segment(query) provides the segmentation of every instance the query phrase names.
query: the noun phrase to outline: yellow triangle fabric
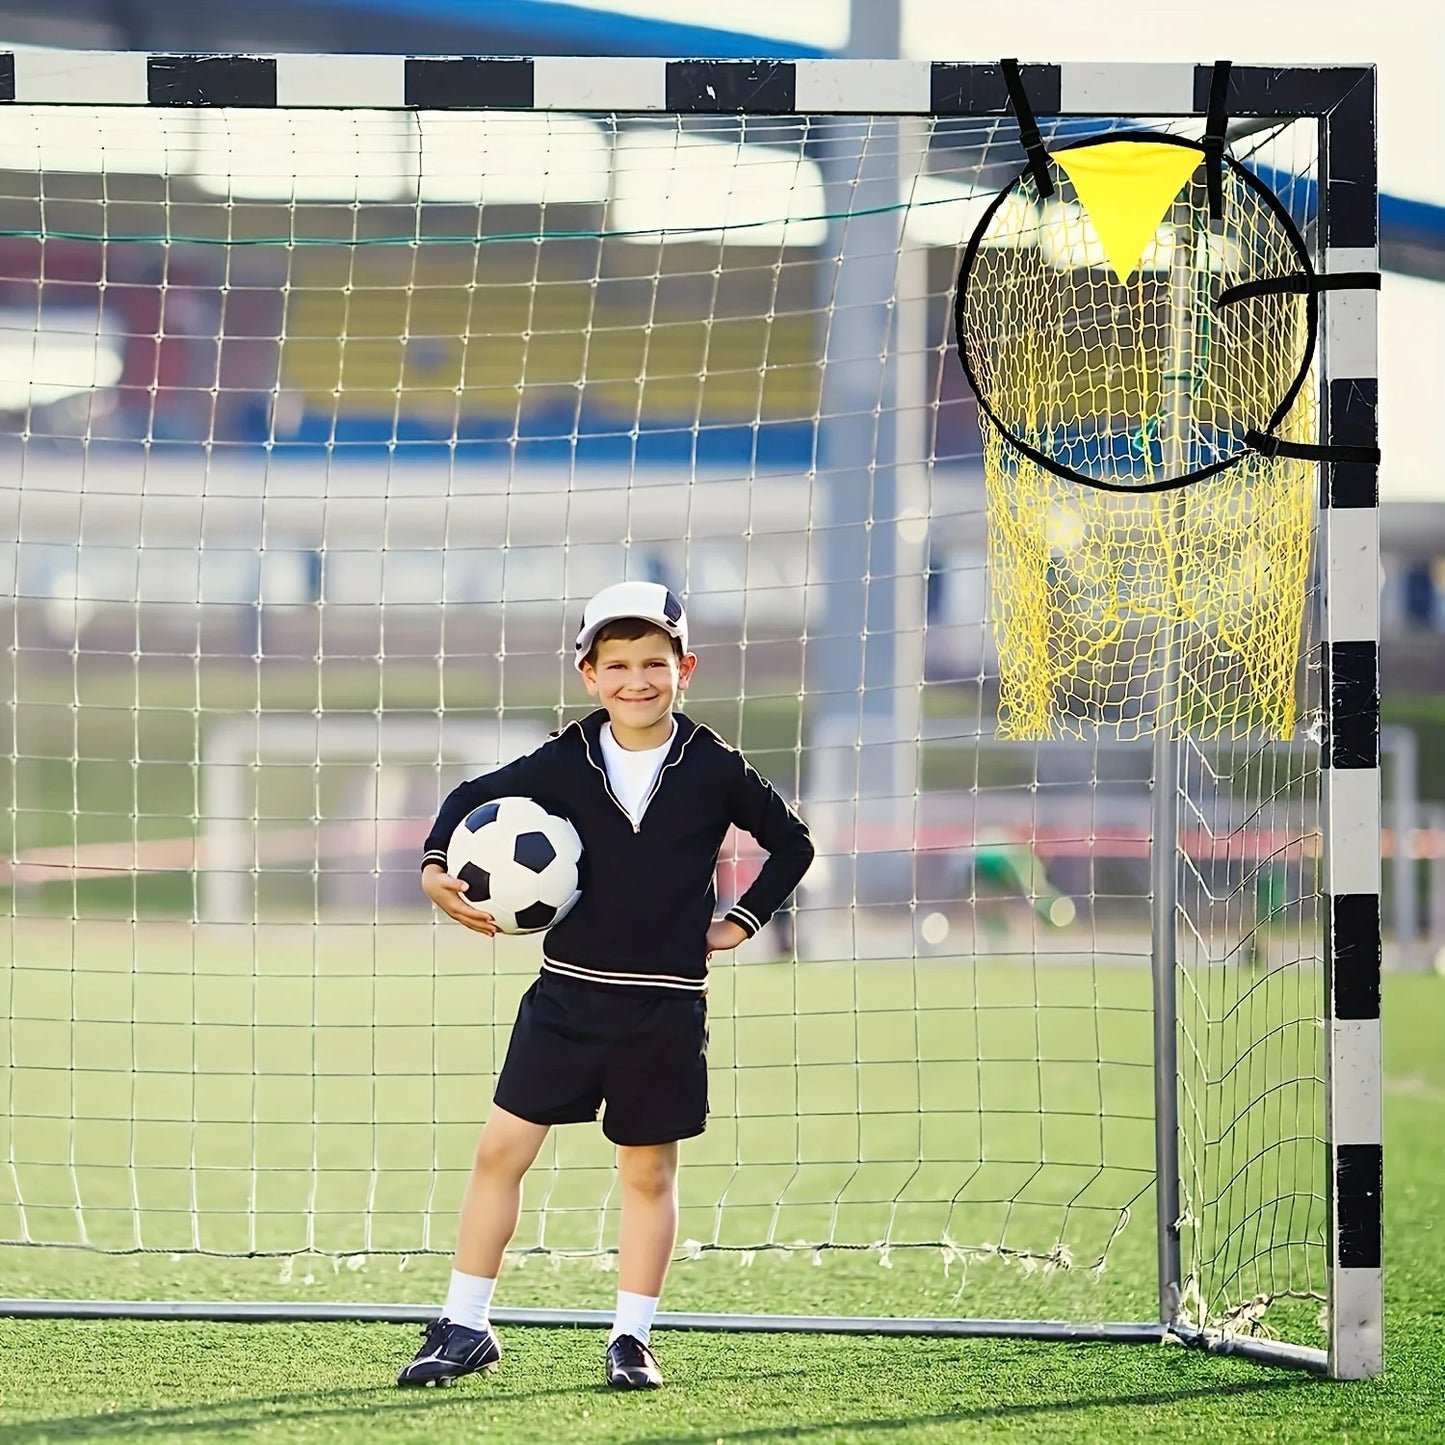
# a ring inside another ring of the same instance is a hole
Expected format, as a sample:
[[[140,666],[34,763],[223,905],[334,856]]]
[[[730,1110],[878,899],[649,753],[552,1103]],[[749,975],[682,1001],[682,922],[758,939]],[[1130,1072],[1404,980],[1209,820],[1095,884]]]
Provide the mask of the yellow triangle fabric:
[[[1203,159],[1201,153],[1193,148],[1163,143],[1115,141],[1082,146],[1051,153],[1051,158],[1069,178],[1100,239],[1113,272],[1122,284],[1135,273],[1146,250],[1169,213],[1170,205]]]

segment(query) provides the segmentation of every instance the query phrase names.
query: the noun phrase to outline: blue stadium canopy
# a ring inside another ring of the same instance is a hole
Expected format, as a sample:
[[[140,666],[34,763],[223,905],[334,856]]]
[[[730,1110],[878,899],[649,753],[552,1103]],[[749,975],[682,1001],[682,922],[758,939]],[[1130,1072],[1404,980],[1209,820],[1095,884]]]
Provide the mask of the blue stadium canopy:
[[[66,0],[62,6],[41,7],[33,0],[0,0],[0,36],[11,42],[61,45],[74,48],[273,53],[280,51],[438,54],[629,54],[665,57],[806,58],[830,53],[792,38],[640,17],[621,10],[547,0],[249,0],[243,5],[218,5],[189,0]],[[1445,198],[1426,170],[1424,189],[1407,198],[1387,193],[1381,196],[1382,239],[1387,267],[1439,278],[1445,273]],[[993,45],[998,15],[989,14],[968,23],[975,44]],[[707,14],[706,6],[678,4],[678,13]],[[711,12],[726,21],[729,7],[716,5]],[[950,39],[939,41],[952,46],[956,31],[944,27]]]
[[[471,26],[493,41],[509,40],[502,53],[582,53],[721,58],[817,57],[826,51],[771,37],[691,24],[661,21],[563,3],[541,3],[537,0],[509,0],[504,4],[491,4],[484,0],[292,0],[319,9],[350,10],[359,17],[380,16],[413,24]]]
[[[0,33],[6,41],[74,48],[235,52],[319,51],[377,53],[568,54],[633,54],[666,57],[760,58],[820,56],[827,52],[790,40],[700,25],[643,19],[612,11],[539,0],[248,0],[242,7],[183,0],[69,0],[49,13],[32,0],[0,0]]]

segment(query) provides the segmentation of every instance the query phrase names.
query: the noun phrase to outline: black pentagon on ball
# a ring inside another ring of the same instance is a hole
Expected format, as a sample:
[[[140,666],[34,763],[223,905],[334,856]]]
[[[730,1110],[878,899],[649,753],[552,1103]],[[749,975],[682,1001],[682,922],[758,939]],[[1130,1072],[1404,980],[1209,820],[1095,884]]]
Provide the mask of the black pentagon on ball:
[[[516,912],[515,917],[518,927],[523,930],[530,931],[543,929],[551,923],[557,911],[552,905],[542,902],[538,902]]]
[[[472,863],[466,863],[460,869],[457,876],[459,880],[466,883],[468,887],[464,897],[473,904],[477,905],[490,899],[490,876],[488,871]]]
[[[543,834],[535,831],[518,834],[514,844],[514,859],[517,864],[539,874],[545,870],[555,859],[557,855],[551,841]]]
[[[463,821],[469,831],[475,832],[496,820],[500,807],[500,802],[495,800],[479,806],[470,812]]]

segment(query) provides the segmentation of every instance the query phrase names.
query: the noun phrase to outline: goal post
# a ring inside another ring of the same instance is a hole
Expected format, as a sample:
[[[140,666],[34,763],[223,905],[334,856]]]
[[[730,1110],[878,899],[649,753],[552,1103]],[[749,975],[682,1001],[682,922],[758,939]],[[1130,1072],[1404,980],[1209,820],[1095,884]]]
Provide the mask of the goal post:
[[[0,59],[10,138],[0,138],[0,407],[14,464],[0,497],[13,573],[6,877],[9,977],[0,1015],[0,1251],[16,1256],[333,1262],[443,1257],[491,1080],[534,955],[526,940],[470,948],[391,886],[413,868],[410,827],[461,777],[554,726],[574,708],[567,633],[589,593],[626,575],[668,579],[684,596],[704,664],[687,705],[743,749],[811,821],[820,856],[794,910],[712,978],[714,1115],[685,1162],[681,1266],[713,1270],[681,1295],[704,1306],[725,1262],[756,1270],[755,1313],[680,1307],[673,1325],[1177,1341],[1358,1379],[1383,1368],[1377,465],[1361,459],[1319,463],[1298,667],[1299,720],[1288,737],[996,739],[1000,665],[984,602],[990,555],[979,434],[950,331],[958,262],[984,210],[1026,163],[999,62],[20,53]],[[1324,282],[1312,379],[1324,445],[1376,445],[1375,293],[1327,282],[1378,268],[1374,71],[1367,67],[1232,66],[1226,83],[1231,149],[1279,195]],[[530,1185],[515,1260],[550,1260],[571,1299],[539,1285],[514,1320],[600,1322],[583,1268],[608,1260],[616,1206],[607,1151],[579,1135],[550,1142]],[[1213,65],[1064,63],[1020,67],[1046,141],[1147,130],[1199,139],[1218,72]],[[423,1319],[425,1300],[267,1298],[255,1281],[146,1303],[39,1286],[0,1313]],[[1097,265],[1064,214],[1056,240],[1060,270]],[[743,887],[757,857],[730,839],[719,890]],[[1077,519],[1053,512],[1044,549],[1062,557]],[[341,859],[352,883],[335,903],[320,884]],[[801,1293],[778,1271],[820,1265]]]

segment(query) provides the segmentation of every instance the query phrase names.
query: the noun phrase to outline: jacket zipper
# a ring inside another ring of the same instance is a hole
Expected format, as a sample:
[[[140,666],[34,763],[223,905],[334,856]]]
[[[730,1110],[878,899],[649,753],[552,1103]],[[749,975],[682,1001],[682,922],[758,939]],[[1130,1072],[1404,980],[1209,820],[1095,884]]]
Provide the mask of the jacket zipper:
[[[681,761],[687,746],[697,734],[698,729],[694,728],[682,741],[677,757],[666,763],[661,767],[641,806],[638,821],[634,821],[615,795],[604,767],[596,762],[592,755],[590,741],[583,731],[584,750],[590,765],[601,775],[605,792],[631,826],[635,836],[640,833],[640,820],[659,788],[663,775],[668,769]],[[574,722],[568,726],[576,726],[581,730],[581,722]]]
[[[661,785],[662,777],[669,768],[681,762],[687,746],[697,734],[696,727],[683,741],[676,758],[661,767],[639,810],[639,820],[633,824],[634,834],[640,833],[640,821]]]
[[[596,762],[592,755],[590,742],[579,720],[568,724],[569,727],[576,727],[582,737],[584,748],[584,753],[589,763],[599,774],[602,780],[604,791],[608,797],[623,815],[631,821],[630,817],[614,794],[608,777],[604,768]]]

